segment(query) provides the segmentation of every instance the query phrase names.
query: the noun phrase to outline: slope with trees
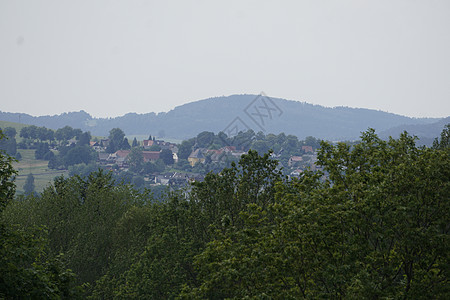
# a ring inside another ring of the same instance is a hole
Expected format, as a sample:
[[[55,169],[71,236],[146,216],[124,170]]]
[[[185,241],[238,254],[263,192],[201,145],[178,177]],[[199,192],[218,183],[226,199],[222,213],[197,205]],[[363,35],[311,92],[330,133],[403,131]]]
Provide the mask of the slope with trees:
[[[255,298],[295,299],[312,298],[360,298],[446,299],[450,295],[448,258],[450,242],[449,238],[450,152],[447,126],[432,148],[417,147],[415,139],[404,132],[399,139],[381,140],[372,129],[364,132],[358,144],[322,142],[317,159],[324,171],[305,172],[297,179],[288,180],[278,168],[278,162],[268,153],[261,156],[252,149],[237,162],[217,173],[209,173],[202,182],[196,182],[189,189],[170,192],[160,201],[155,201],[146,190],[135,190],[131,185],[115,182],[110,173],[96,172],[87,177],[59,178],[40,195],[22,196],[19,201],[11,201],[2,214],[3,223],[16,224],[24,232],[31,233],[34,226],[45,226],[48,231],[48,249],[44,257],[55,258],[61,252],[67,264],[77,275],[77,284],[87,284],[84,296],[94,299],[178,298],[193,299]],[[292,143],[288,136],[275,136],[272,141]],[[12,189],[5,192],[11,197]]]

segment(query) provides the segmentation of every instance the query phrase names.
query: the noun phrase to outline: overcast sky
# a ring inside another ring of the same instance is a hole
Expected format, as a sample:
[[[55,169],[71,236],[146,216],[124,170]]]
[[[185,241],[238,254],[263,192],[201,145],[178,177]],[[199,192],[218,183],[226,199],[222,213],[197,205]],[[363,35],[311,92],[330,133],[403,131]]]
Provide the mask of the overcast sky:
[[[345,106],[371,108],[416,117],[442,117],[450,115],[450,0],[418,0],[260,1],[186,1],[137,1],[89,0],[85,1],[39,0],[0,0],[0,110],[42,115],[84,110],[96,117],[114,117],[130,112],[144,113],[166,111],[185,103],[211,97],[235,94],[257,94],[263,91],[269,96],[301,101],[328,106]]]

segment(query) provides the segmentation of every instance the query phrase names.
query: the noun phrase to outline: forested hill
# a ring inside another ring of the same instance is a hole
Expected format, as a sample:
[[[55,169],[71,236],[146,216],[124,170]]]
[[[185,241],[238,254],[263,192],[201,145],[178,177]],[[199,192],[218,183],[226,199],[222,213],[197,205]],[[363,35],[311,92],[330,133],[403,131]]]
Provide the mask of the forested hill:
[[[116,118],[94,118],[85,111],[66,113],[60,115],[35,117],[25,114],[0,112],[0,120],[24,123],[56,129],[67,125],[90,132],[94,135],[107,136],[110,129],[118,127],[124,130],[127,135],[145,135],[150,134],[164,137],[182,139],[192,137],[203,131],[211,131],[216,133],[231,128],[237,124],[239,129],[251,128],[256,132],[275,133],[283,132],[303,138],[307,136],[312,136],[323,139],[336,140],[355,139],[359,137],[360,133],[370,127],[375,129],[379,132],[386,131],[392,128],[401,129],[413,125],[417,126],[435,123],[441,119],[433,118],[412,118],[386,112],[368,109],[343,107],[330,108],[306,103],[275,98],[260,98],[256,95],[232,95],[201,100],[181,105],[166,113],[150,113],[142,114],[130,113]],[[433,138],[437,135],[433,133],[429,138]],[[229,126],[234,121],[236,122]]]

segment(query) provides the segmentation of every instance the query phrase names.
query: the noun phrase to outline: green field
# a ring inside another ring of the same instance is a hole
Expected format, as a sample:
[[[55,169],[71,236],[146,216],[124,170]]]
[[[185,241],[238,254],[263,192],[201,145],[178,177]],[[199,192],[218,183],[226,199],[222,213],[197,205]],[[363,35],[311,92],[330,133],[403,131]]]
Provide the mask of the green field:
[[[19,142],[21,141],[20,134],[20,130],[25,127],[30,126],[30,125],[19,123],[4,121],[0,121],[0,128],[3,129],[7,127],[11,127],[16,129],[17,133],[16,138],[17,142]]]
[[[35,191],[40,192],[53,181],[54,178],[61,175],[67,175],[68,171],[60,171],[48,169],[48,161],[42,160],[36,160],[34,156],[35,150],[23,150],[22,149],[18,150],[22,156],[21,161],[13,164],[14,167],[19,173],[16,179],[17,193],[23,193],[23,186],[28,175],[28,174],[32,173],[34,177],[35,181]]]

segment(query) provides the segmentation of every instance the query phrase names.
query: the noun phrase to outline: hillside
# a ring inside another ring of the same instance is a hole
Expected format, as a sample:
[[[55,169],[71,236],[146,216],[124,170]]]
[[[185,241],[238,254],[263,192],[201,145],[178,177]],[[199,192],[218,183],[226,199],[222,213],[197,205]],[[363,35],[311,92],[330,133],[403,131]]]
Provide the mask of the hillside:
[[[43,116],[35,117],[25,114],[0,112],[0,120],[30,124],[56,129],[67,125],[87,131],[91,131],[92,135],[106,136],[111,128],[118,127],[124,130],[127,135],[146,135],[150,134],[162,137],[181,139],[192,137],[203,131],[211,131],[216,133],[233,127],[233,120],[238,123],[238,130],[250,128],[256,132],[275,133],[283,132],[295,135],[302,139],[308,136],[332,140],[350,140],[358,138],[361,132],[370,127],[375,129],[379,132],[387,132],[392,128],[397,128],[395,134],[398,130],[439,122],[439,118],[413,118],[375,110],[358,108],[340,107],[332,108],[295,101],[275,98],[259,98],[255,95],[234,95],[230,96],[210,98],[181,105],[166,113],[147,113],[143,114],[131,113],[116,118],[94,118],[85,111],[66,113],[54,116]],[[433,130],[430,139],[436,136]]]

